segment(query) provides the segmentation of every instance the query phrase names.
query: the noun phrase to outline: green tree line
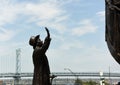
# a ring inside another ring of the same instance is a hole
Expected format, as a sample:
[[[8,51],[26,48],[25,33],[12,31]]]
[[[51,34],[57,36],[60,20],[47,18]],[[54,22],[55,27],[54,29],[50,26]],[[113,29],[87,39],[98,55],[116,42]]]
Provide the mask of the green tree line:
[[[76,79],[74,85],[99,85],[101,84],[91,80],[89,81],[83,81],[79,79]],[[102,83],[105,83],[105,85],[111,85],[107,82],[105,81]]]

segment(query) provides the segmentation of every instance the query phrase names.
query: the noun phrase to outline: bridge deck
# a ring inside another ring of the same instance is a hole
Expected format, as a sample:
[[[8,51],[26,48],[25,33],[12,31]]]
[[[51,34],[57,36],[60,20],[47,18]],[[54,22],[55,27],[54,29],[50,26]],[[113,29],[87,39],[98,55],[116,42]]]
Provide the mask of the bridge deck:
[[[74,76],[79,77],[100,77],[100,73],[98,72],[78,72],[72,73],[64,72],[66,73],[60,72],[54,72],[50,74],[53,75],[60,77],[64,77],[68,76],[71,77],[69,76],[73,77],[71,76],[76,77]],[[12,73],[0,73],[0,78],[11,77],[15,78],[16,77],[33,77],[33,73],[18,73],[20,74]],[[120,73],[103,73],[103,77],[120,77]]]

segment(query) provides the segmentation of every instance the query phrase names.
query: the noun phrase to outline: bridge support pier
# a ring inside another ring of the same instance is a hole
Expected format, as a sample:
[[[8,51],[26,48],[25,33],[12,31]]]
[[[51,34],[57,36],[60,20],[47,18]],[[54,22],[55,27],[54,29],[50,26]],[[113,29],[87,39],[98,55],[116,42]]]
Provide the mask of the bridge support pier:
[[[14,78],[14,85],[21,85],[20,81],[21,77],[20,79],[20,74],[16,74]]]

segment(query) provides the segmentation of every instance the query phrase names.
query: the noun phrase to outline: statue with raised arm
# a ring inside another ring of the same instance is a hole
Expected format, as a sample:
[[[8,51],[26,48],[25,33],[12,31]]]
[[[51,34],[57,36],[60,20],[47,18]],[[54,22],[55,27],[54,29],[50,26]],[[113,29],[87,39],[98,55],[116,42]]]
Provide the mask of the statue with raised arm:
[[[49,30],[45,27],[46,33],[47,31],[47,36],[44,41],[45,42],[41,41],[40,36],[41,35],[33,36],[31,37],[29,43],[32,47],[33,46],[34,51],[33,52],[33,57],[32,55],[33,59],[34,69],[33,80],[33,84],[31,85],[51,85],[50,80],[50,71],[49,64],[46,54],[45,54],[47,50],[49,47],[51,39],[50,36]]]

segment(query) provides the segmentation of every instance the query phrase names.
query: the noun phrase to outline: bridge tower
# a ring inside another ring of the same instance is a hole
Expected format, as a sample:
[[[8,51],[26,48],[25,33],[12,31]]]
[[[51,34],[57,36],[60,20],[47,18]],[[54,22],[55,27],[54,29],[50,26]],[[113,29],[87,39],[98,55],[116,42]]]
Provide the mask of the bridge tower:
[[[19,48],[20,49],[16,49],[16,74],[20,74],[21,72],[21,49]]]
[[[20,79],[21,67],[21,49],[19,48],[20,49],[16,49],[16,69],[15,82],[14,80],[15,85],[20,85]]]

